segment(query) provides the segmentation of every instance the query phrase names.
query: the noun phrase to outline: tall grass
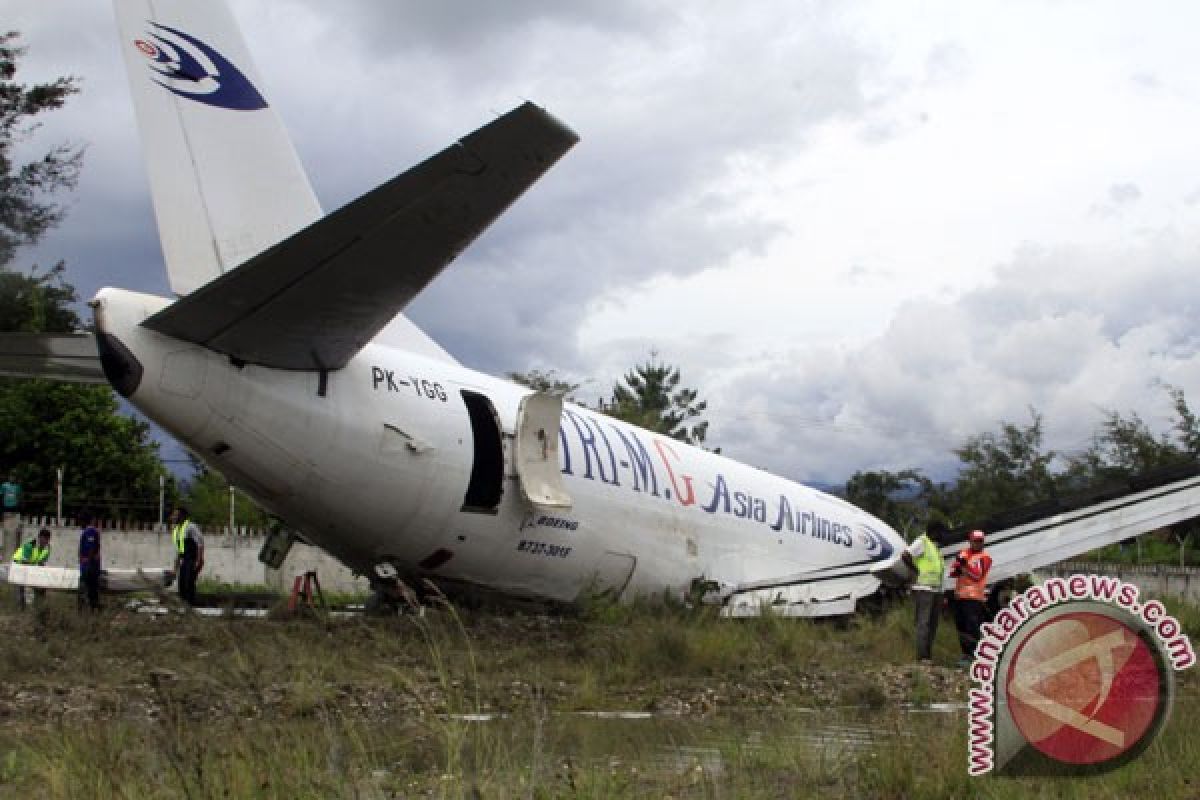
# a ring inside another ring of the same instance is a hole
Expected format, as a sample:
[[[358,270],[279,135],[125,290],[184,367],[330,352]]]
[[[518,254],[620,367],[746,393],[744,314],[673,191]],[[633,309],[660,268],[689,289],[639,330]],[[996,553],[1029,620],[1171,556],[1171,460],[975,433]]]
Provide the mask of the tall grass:
[[[448,605],[395,618],[260,620],[147,617],[110,608],[97,617],[76,615],[71,598],[54,599],[37,614],[0,613],[0,797],[348,797],[830,797],[1187,797],[1200,746],[1188,726],[1200,710],[1200,697],[1185,680],[1172,723],[1147,754],[1115,774],[1082,782],[966,777],[964,715],[903,713],[901,703],[961,699],[960,673],[912,668],[911,610],[904,608],[844,625],[775,618],[724,620],[707,610],[670,606],[601,608],[575,618],[462,612]],[[680,712],[648,720],[626,721],[577,717],[566,711],[644,708]],[[842,722],[879,733],[867,746],[845,744],[836,733]],[[955,655],[953,626],[944,624],[938,642],[939,657]],[[1190,607],[1171,606],[1191,633],[1200,616]],[[475,722],[471,716],[502,711],[503,718]]]

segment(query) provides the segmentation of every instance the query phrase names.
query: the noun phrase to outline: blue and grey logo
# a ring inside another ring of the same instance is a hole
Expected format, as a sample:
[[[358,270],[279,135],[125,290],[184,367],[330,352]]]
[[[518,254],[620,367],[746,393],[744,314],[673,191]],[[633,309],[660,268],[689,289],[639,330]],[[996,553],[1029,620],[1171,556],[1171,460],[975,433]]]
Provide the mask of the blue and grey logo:
[[[215,49],[187,33],[151,22],[153,29],[144,39],[138,39],[133,43],[150,61],[149,65],[154,74],[154,81],[174,94],[216,107],[241,111],[251,111],[265,108],[268,104],[245,75]]]
[[[861,525],[860,536],[871,560],[876,561],[886,560],[892,556],[894,549],[886,537],[867,525]]]

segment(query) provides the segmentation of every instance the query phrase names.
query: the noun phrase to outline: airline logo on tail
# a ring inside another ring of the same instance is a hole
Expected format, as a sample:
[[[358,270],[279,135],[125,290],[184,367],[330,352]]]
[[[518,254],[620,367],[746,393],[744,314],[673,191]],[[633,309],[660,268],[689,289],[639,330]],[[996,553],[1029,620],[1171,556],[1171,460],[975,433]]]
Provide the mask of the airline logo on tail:
[[[169,27],[150,22],[155,30],[133,43],[147,58],[156,83],[175,94],[205,104],[230,110],[251,111],[266,108],[267,102],[243,73],[213,47],[186,33]]]

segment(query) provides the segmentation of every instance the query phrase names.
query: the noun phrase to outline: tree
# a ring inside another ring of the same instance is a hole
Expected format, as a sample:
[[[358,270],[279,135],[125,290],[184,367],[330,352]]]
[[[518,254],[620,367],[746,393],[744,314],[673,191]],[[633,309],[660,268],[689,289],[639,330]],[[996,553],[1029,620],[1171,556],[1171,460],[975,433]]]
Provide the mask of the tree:
[[[33,513],[52,514],[56,504],[57,468],[64,468],[64,509],[70,514],[86,508],[107,516],[156,521],[158,512],[159,476],[170,478],[158,456],[158,444],[150,439],[147,423],[120,415],[114,393],[106,386],[84,386],[33,380],[29,381],[7,381],[0,386],[0,473],[14,472],[26,490],[27,508]]]
[[[573,392],[582,384],[569,382],[559,379],[554,369],[544,371],[535,368],[525,373],[511,371],[506,373],[506,377],[512,381],[536,390],[561,394],[570,399]]]
[[[40,380],[0,379],[0,473],[14,473],[25,489],[29,511],[50,514],[56,507],[57,469],[65,469],[64,503],[69,513],[85,508],[108,515],[132,517],[149,521],[157,518],[159,476],[167,478],[173,492],[173,480],[158,457],[158,444],[151,439],[146,422],[122,416],[110,386],[65,384]],[[61,267],[42,275],[0,271],[0,331],[64,333],[79,329],[79,318],[69,306],[77,298],[74,288],[63,279]]]
[[[74,512],[86,506],[100,513],[157,519],[159,476],[168,477],[145,422],[121,416],[112,390],[105,386],[59,384],[43,381],[0,380],[0,473],[14,473],[25,489],[28,508],[44,514],[54,510],[57,469],[64,468],[64,500],[67,511]],[[77,301],[75,290],[65,279],[62,262],[42,273],[34,266],[26,275],[8,268],[18,248],[35,243],[64,217],[65,207],[54,200],[55,193],[74,188],[82,162],[82,148],[56,146],[39,159],[19,166],[13,163],[14,148],[37,130],[36,115],[61,107],[78,89],[70,76],[29,88],[14,81],[22,51],[16,33],[0,34],[0,331],[59,333],[80,329],[80,319],[70,306]]]
[[[67,332],[80,328],[79,318],[70,307],[77,299],[74,289],[64,281],[64,265],[60,262],[40,276],[36,265],[26,274],[8,270],[18,248],[37,243],[45,232],[60,222],[66,208],[53,200],[55,194],[75,187],[82,164],[83,148],[58,145],[38,159],[19,165],[14,163],[14,148],[32,136],[39,126],[35,119],[40,114],[61,108],[69,97],[78,91],[75,79],[70,77],[28,87],[15,81],[19,61],[25,50],[19,46],[16,31],[0,35],[0,268],[0,331],[49,332]]]
[[[186,488],[184,499],[193,521],[206,526],[227,526],[230,518],[230,493],[229,482],[220,474],[210,470],[193,456],[188,456],[196,473]],[[267,527],[268,515],[244,493],[238,491],[234,489],[234,519],[236,525],[260,529]]]
[[[1179,439],[1182,449],[1186,455],[1193,459],[1200,459],[1200,420],[1189,407],[1182,389],[1169,385],[1164,388],[1172,399],[1173,406],[1177,417],[1174,425],[1174,429]]]
[[[25,274],[5,269],[0,270],[0,331],[8,332],[55,333],[71,332],[81,328],[81,320],[71,307],[78,299],[75,289],[63,279],[64,268],[61,262],[46,273],[39,275],[36,268]]]
[[[844,492],[846,500],[886,522],[898,531],[906,531],[926,515],[929,504],[936,491],[932,481],[916,469],[906,469],[898,472],[880,471],[858,471],[847,481]]]
[[[954,451],[963,464],[954,487],[943,497],[951,524],[977,524],[994,515],[1055,497],[1059,490],[1058,482],[1051,468],[1057,454],[1042,449],[1042,416],[1031,407],[1032,423],[1022,428],[1010,423],[1002,423],[1000,433],[989,432],[969,437],[965,443]]]
[[[1188,406],[1183,390],[1177,387],[1167,386],[1166,390],[1172,399],[1177,418],[1174,427],[1180,442],[1183,455],[1193,460],[1200,459],[1200,421]],[[1180,548],[1180,566],[1185,566],[1186,548],[1189,540],[1200,526],[1195,519],[1172,527],[1172,531]]]
[[[1078,487],[1107,483],[1176,464],[1187,458],[1186,452],[1172,441],[1166,433],[1156,436],[1136,412],[1125,418],[1116,411],[1106,410],[1099,429],[1093,435],[1091,445],[1081,454],[1070,458],[1065,477],[1069,486]]]
[[[680,387],[680,369],[655,361],[653,352],[650,360],[630,370],[622,381],[614,385],[611,402],[600,409],[606,414],[652,431],[658,432],[689,444],[704,446],[709,422],[700,419],[707,407],[707,401],[698,401],[698,390]]]
[[[43,234],[61,221],[66,208],[50,199],[57,192],[75,187],[82,162],[83,148],[62,144],[54,147],[39,159],[18,165],[13,160],[15,146],[28,139],[39,126],[35,120],[39,114],[61,108],[69,97],[79,91],[74,77],[61,77],[51,82],[27,87],[14,81],[19,62],[25,51],[19,44],[19,33],[9,32],[0,36],[0,265],[9,265],[19,247],[36,243]]]
[[[1091,445],[1084,453],[1071,459],[1067,472],[1067,481],[1072,487],[1102,485],[1127,480],[1132,477],[1196,460],[1200,455],[1200,423],[1188,405],[1183,390],[1166,385],[1176,415],[1171,434],[1163,433],[1156,436],[1138,414],[1132,413],[1126,418],[1116,411],[1106,410],[1100,428],[1093,436]],[[1170,526],[1169,530],[1179,548],[1180,566],[1185,564],[1187,546],[1200,526],[1194,519]]]

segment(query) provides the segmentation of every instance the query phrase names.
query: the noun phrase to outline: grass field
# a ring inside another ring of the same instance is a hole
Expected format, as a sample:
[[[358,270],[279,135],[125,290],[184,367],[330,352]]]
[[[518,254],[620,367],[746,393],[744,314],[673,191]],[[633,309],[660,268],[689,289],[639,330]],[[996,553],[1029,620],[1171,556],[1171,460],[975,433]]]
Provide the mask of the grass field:
[[[1192,766],[1200,763],[1200,746],[1188,728],[1200,709],[1195,679],[1185,672],[1172,725],[1142,758],[1114,774],[1076,782],[967,778],[965,770],[965,714],[915,711],[933,701],[962,701],[967,686],[962,673],[948,666],[956,656],[952,625],[943,624],[936,652],[940,667],[911,666],[911,624],[907,607],[840,626],[774,618],[732,621],[674,607],[598,607],[576,617],[442,610],[393,618],[243,620],[148,616],[111,608],[96,617],[76,615],[72,598],[55,596],[37,613],[0,612],[0,797],[100,798],[291,797],[896,797],[1193,797]],[[645,719],[611,719],[580,712],[650,711]],[[1194,637],[1200,612],[1176,609]]]

